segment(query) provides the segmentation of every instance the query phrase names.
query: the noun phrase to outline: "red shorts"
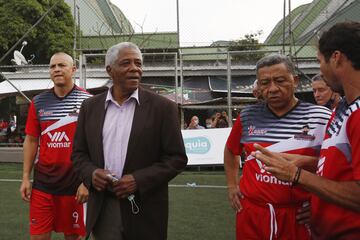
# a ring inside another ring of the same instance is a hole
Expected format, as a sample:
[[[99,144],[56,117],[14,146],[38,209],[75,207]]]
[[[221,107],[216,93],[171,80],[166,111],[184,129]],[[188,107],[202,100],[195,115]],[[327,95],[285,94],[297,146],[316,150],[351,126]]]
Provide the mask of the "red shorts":
[[[58,232],[62,232],[66,235],[71,235],[76,234],[81,236],[85,236],[84,215],[83,205],[76,202],[75,197],[76,196],[53,195],[34,189],[32,189],[30,205],[30,235],[37,235],[47,233],[53,231]]]
[[[243,209],[237,214],[236,225],[236,240],[245,240],[254,239],[252,240],[264,239],[299,240],[311,240],[310,231],[307,225],[299,224],[297,223],[296,218],[297,211],[301,206],[291,206],[282,207],[266,204],[260,204],[251,202],[245,198],[241,202]]]

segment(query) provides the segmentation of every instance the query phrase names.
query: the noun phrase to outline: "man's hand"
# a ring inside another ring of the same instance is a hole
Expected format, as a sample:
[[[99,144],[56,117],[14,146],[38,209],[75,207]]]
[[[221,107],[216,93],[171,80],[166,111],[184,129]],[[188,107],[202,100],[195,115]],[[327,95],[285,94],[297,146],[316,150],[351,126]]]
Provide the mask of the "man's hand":
[[[115,194],[118,198],[126,198],[137,190],[137,186],[136,182],[134,178],[131,174],[127,174],[129,175],[125,175],[118,181],[114,182],[112,186],[113,190]]]
[[[20,190],[19,190],[21,194],[22,199],[27,202],[31,201],[30,200],[31,194],[31,183],[29,179],[23,179],[22,183],[20,187]]]
[[[302,161],[302,159],[303,155],[297,154],[281,153],[279,153],[280,156],[293,163],[298,166]]]
[[[77,203],[79,203],[79,204],[87,202],[89,194],[89,192],[85,185],[82,183],[81,183],[78,188],[77,191],[75,199],[76,199]]]
[[[228,198],[232,208],[237,212],[241,211],[242,207],[241,202],[240,204],[240,199],[242,199],[244,198],[238,186],[230,186],[232,187],[228,187]]]
[[[317,168],[318,160],[320,158],[313,156],[308,156],[297,154],[279,153],[281,157],[282,157],[291,162],[297,166],[305,169],[311,172],[315,172]]]
[[[309,203],[300,208],[299,207],[296,217],[296,221],[297,219],[298,224],[309,224],[310,222],[311,212],[311,208]]]
[[[278,153],[271,152],[258,144],[254,144],[254,148],[259,151],[257,151],[252,153],[252,156],[259,160],[265,164],[264,170],[271,173],[277,178],[280,180],[288,182],[292,182],[295,176],[298,167],[293,163],[289,161],[284,158]]]
[[[92,174],[92,186],[98,191],[104,191],[109,184],[111,184],[112,180],[106,175],[108,174],[112,174],[107,170],[103,170],[105,169],[97,168]]]

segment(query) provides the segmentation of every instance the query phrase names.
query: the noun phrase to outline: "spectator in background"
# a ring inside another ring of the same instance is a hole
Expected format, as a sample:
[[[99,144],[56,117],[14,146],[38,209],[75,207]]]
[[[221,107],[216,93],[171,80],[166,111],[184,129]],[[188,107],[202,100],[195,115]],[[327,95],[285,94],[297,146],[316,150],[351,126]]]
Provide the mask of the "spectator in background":
[[[7,141],[7,134],[8,136],[7,132],[9,124],[9,123],[5,121],[2,119],[0,119],[0,143],[6,143]]]
[[[206,119],[206,128],[208,129],[212,128],[212,125],[213,121],[212,117],[210,117]]]
[[[7,129],[7,128],[9,124],[8,122],[4,121],[4,119],[0,119],[0,130]]]
[[[15,114],[11,114],[10,117],[9,126],[10,124],[10,131],[13,132],[16,130],[17,126],[17,116]]]
[[[229,127],[229,119],[227,114],[226,111],[224,111],[221,113],[219,112],[215,113],[213,122],[212,123],[212,128],[225,128]]]
[[[333,109],[337,106],[341,99],[340,94],[333,91],[327,84],[324,79],[322,74],[316,74],[312,79],[312,85],[313,93],[315,100],[318,105],[321,105],[326,107],[332,110]]]
[[[16,120],[14,121],[15,120],[10,120],[9,125],[8,125],[6,133],[9,143],[12,143],[12,141],[10,141],[10,140],[14,134],[13,134],[16,129]]]
[[[191,120],[187,128],[188,129],[206,129],[203,126],[199,125],[199,118],[197,116],[193,116],[191,119]]]
[[[14,142],[19,146],[21,146],[21,144],[22,144],[24,140],[21,135],[20,133],[16,133],[14,138]]]

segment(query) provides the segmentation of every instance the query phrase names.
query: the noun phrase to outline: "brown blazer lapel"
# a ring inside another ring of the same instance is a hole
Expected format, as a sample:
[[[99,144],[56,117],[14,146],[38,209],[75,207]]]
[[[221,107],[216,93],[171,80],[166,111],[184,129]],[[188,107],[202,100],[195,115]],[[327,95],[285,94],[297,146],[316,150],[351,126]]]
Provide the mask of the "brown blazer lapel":
[[[94,121],[94,120],[99,122],[99,126],[92,131],[94,131],[92,137],[94,139],[90,140],[93,141],[97,144],[94,146],[98,146],[98,150],[97,152],[98,156],[97,158],[100,162],[100,166],[104,167],[104,161],[103,142],[103,135],[102,135],[105,117],[106,113],[105,105],[105,101],[107,94],[107,90],[106,92],[103,96],[102,95],[97,103],[90,107],[94,107],[93,111],[97,114],[98,114],[98,118],[92,120]]]
[[[142,131],[144,127],[144,122],[146,121],[148,114],[148,97],[147,93],[140,88],[139,89],[139,103],[141,104],[136,105],[130,134],[127,152],[124,168],[124,173],[126,173],[127,166],[129,161],[130,160],[133,153],[136,148],[136,146]]]

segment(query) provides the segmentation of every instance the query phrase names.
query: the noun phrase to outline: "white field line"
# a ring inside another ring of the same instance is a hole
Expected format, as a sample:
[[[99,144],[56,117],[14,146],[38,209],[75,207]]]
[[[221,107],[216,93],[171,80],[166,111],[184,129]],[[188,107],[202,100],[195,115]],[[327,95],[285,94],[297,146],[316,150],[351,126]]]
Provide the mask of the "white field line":
[[[198,185],[193,183],[190,183],[182,185],[180,184],[171,184],[167,185],[170,187],[179,188],[217,188],[224,189],[228,188],[226,186],[212,185]],[[0,182],[20,182],[23,180],[19,179],[0,179]]]
[[[0,182],[20,182],[23,180],[17,179],[0,179]]]

